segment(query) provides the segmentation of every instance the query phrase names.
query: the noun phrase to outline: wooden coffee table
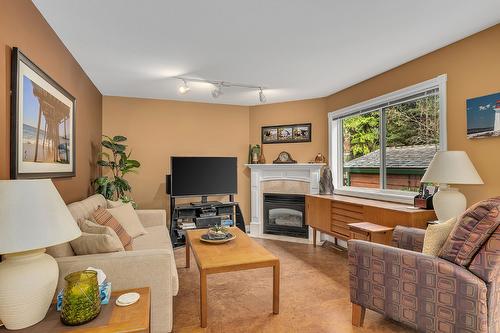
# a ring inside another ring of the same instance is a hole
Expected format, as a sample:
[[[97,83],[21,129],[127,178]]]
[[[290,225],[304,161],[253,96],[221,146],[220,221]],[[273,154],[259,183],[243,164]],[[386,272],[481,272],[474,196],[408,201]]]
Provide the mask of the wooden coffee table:
[[[268,267],[273,267],[273,314],[279,314],[279,308],[280,260],[270,252],[250,238],[238,228],[232,227],[229,232],[236,236],[235,240],[222,244],[211,244],[200,241],[201,235],[205,234],[208,230],[191,230],[186,232],[186,267],[190,268],[190,249],[192,250],[197,264],[200,275],[200,303],[201,327],[207,327],[207,275],[211,274]]]

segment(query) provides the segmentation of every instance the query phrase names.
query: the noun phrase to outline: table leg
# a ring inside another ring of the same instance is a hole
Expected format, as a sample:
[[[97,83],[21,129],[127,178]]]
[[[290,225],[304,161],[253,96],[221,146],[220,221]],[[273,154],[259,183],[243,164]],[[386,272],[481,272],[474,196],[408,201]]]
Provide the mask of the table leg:
[[[314,247],[316,247],[317,237],[317,232],[315,228],[312,228],[313,234],[313,243]]]
[[[279,309],[280,289],[280,265],[279,260],[273,267],[273,313],[275,314],[279,314]]]
[[[186,268],[190,268],[190,244],[189,239],[190,238],[186,237],[186,246],[185,250],[186,254]]]
[[[200,307],[201,327],[206,329],[207,325],[207,275],[205,271],[204,270],[200,270]]]

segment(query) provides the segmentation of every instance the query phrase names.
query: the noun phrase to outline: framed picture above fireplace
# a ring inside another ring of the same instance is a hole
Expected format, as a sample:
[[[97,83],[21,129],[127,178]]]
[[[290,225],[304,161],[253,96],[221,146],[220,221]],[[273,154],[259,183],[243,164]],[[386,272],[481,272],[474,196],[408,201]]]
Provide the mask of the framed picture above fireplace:
[[[311,123],[307,123],[303,124],[281,125],[270,126],[266,126],[262,127],[261,132],[261,138],[262,144],[269,144],[290,143],[311,142],[312,132],[312,127]]]
[[[11,103],[11,178],[41,178],[70,177],[75,176],[75,109],[76,99],[31,61],[17,48],[12,49]]]

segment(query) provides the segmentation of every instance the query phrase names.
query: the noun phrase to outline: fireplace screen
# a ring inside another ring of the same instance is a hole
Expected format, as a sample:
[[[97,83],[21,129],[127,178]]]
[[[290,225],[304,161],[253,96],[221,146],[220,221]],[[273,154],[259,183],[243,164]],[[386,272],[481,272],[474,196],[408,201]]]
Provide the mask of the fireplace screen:
[[[305,202],[304,195],[286,194],[276,194],[264,193],[264,233],[290,236],[295,237],[308,238],[308,228],[305,224],[304,216],[305,208]]]

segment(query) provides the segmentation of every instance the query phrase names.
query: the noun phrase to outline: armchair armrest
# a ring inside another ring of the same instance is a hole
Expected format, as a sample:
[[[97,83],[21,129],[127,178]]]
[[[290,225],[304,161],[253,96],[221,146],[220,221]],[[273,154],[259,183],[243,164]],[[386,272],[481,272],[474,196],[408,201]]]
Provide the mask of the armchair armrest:
[[[371,309],[395,320],[402,322],[419,331],[440,332],[445,326],[447,331],[482,332],[487,333],[487,288],[484,282],[465,268],[436,257],[412,251],[364,241],[350,240],[348,246],[351,302],[358,307]]]
[[[148,210],[136,210],[136,212],[140,220],[144,227],[161,226],[166,226],[166,211],[161,209],[150,209]]]
[[[422,252],[424,236],[425,236],[425,230],[423,229],[406,227],[400,226],[396,226],[393,232],[392,245],[397,248],[409,250],[417,252]]]

